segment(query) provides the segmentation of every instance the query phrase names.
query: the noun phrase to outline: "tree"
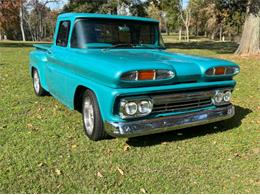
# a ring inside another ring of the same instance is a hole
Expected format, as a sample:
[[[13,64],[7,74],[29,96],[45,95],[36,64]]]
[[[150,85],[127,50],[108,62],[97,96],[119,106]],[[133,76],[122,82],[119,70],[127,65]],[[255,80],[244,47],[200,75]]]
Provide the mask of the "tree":
[[[15,1],[12,1],[0,0],[0,32],[1,36],[14,38],[20,35],[21,37],[21,34],[19,28],[19,2]]]
[[[144,17],[148,16],[147,11],[146,13],[146,8],[149,4],[149,2],[148,1],[136,0],[128,0],[127,2],[129,6],[130,13],[135,16],[139,16]]]
[[[186,31],[186,41],[188,42],[190,41],[189,34],[189,30],[191,19],[191,8],[189,6],[184,9],[183,8],[183,0],[179,0],[179,9],[180,15],[179,15],[185,27]]]
[[[147,12],[149,17],[155,19],[159,21],[160,23],[159,22],[161,32],[167,32],[167,34],[169,34],[168,23],[168,13],[164,10],[163,12],[162,10],[159,6],[152,1],[150,3],[149,1],[149,6],[147,8]]]
[[[11,40],[34,40],[32,41],[47,39],[45,38],[50,38],[53,34],[55,24],[58,13],[49,9],[46,5],[51,2],[58,2],[58,0],[16,0],[18,1],[12,0],[0,0],[0,31],[1,37],[6,37]]]
[[[58,13],[55,11],[49,10],[51,9],[46,6],[50,3],[58,3],[58,1],[56,0],[40,0],[42,1],[36,0],[29,0],[25,6],[31,12],[23,14],[26,20],[25,20],[27,25],[27,29],[30,33],[29,34],[32,40],[37,41],[39,40],[50,39],[54,31],[55,24]]]
[[[3,23],[6,23],[5,26],[6,24],[5,28],[9,28],[6,26],[12,26],[12,24],[8,24],[9,21],[10,23],[10,18],[8,17],[16,18],[19,23],[22,40],[24,41],[26,40],[24,27],[23,18],[24,9],[23,5],[25,1],[24,0],[12,1],[14,0],[7,1],[4,0],[0,1],[0,11],[2,16],[1,17],[1,22],[3,26]]]
[[[24,17],[24,13],[23,15],[24,11],[24,0],[20,0],[19,5],[19,12],[20,26],[22,36],[22,40],[25,41],[26,41],[24,27],[24,21],[23,23]]]
[[[235,54],[244,55],[259,54],[260,52],[260,5],[259,0],[249,0],[247,4],[246,17],[246,19],[244,24],[243,31],[239,46]]]
[[[119,10],[121,12],[120,8],[123,9],[121,8],[127,7],[132,15],[139,16],[147,16],[146,10],[147,2],[148,1],[136,0],[84,0],[86,1],[78,0],[70,0],[68,4],[64,6],[63,11],[66,12],[71,12],[75,11],[77,12],[96,13],[117,14],[119,14]]]
[[[160,20],[161,28],[161,30],[166,31],[166,32],[169,36],[170,31],[173,31],[177,29],[181,29],[182,23],[180,20],[179,15],[179,10],[178,1],[180,0],[151,0],[149,1],[148,14],[149,16],[154,18]]]
[[[229,22],[229,28],[231,26],[235,26],[237,27],[237,31],[239,34],[241,24],[243,24],[243,30],[242,35],[239,46],[236,52],[236,54],[242,55],[247,54],[247,55],[260,53],[259,52],[260,30],[260,4],[259,0],[227,0],[223,1],[219,0],[215,0],[217,6],[221,13],[225,13],[224,19],[226,23],[226,26]]]

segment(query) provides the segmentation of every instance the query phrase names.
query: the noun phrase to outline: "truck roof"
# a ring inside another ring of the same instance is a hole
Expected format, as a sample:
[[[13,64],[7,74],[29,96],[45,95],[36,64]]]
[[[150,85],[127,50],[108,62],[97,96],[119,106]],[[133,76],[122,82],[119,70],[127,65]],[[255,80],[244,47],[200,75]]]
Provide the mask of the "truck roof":
[[[86,13],[63,13],[58,16],[59,21],[61,19],[70,19],[74,20],[78,18],[98,18],[115,19],[133,20],[141,21],[150,22],[156,22],[158,23],[160,21],[150,18],[139,17],[131,16],[114,15],[104,14]]]

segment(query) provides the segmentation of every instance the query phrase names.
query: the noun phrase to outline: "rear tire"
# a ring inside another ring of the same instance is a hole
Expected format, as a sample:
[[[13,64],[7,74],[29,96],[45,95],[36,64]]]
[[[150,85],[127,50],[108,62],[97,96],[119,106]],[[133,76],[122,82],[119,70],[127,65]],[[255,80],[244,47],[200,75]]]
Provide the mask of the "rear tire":
[[[42,86],[40,80],[39,74],[37,70],[38,69],[33,69],[32,76],[33,81],[33,85],[34,91],[37,96],[44,96],[48,93],[47,92]]]
[[[83,95],[82,102],[82,115],[84,131],[88,138],[94,141],[100,140],[104,139],[108,137],[108,134],[105,132],[102,118],[98,104],[95,94],[91,91],[90,90],[86,90]]]

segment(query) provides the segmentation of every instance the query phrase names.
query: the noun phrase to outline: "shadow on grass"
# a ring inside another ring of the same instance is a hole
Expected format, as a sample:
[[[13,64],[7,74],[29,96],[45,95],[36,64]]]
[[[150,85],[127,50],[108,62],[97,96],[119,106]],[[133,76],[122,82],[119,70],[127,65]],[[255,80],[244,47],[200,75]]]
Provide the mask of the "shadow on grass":
[[[234,128],[239,127],[242,123],[241,121],[249,114],[253,111],[252,110],[238,106],[235,106],[236,114],[233,118],[223,121],[209,124],[200,126],[194,127],[178,130],[168,132],[139,137],[133,138],[129,138],[127,142],[128,145],[135,147],[143,147],[161,144],[161,143],[165,142],[182,141],[180,140],[190,139],[194,137],[198,137],[207,135],[208,134],[213,134],[231,130]]]
[[[222,42],[204,41],[201,41],[197,42],[187,42],[167,43],[165,44],[168,50],[169,49],[202,49],[213,50],[217,52],[215,53],[222,54],[230,54],[235,52],[238,46],[238,44],[233,42]]]

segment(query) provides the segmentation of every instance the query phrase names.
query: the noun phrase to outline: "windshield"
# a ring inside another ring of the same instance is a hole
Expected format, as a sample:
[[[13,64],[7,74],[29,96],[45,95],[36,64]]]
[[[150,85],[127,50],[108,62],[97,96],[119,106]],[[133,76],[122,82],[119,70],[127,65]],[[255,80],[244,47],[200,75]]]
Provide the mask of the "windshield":
[[[71,41],[71,47],[74,48],[131,48],[165,48],[161,40],[159,31],[159,27],[158,23],[154,22],[146,22],[129,20],[109,19],[94,19],[80,19],[75,23],[72,34]]]

